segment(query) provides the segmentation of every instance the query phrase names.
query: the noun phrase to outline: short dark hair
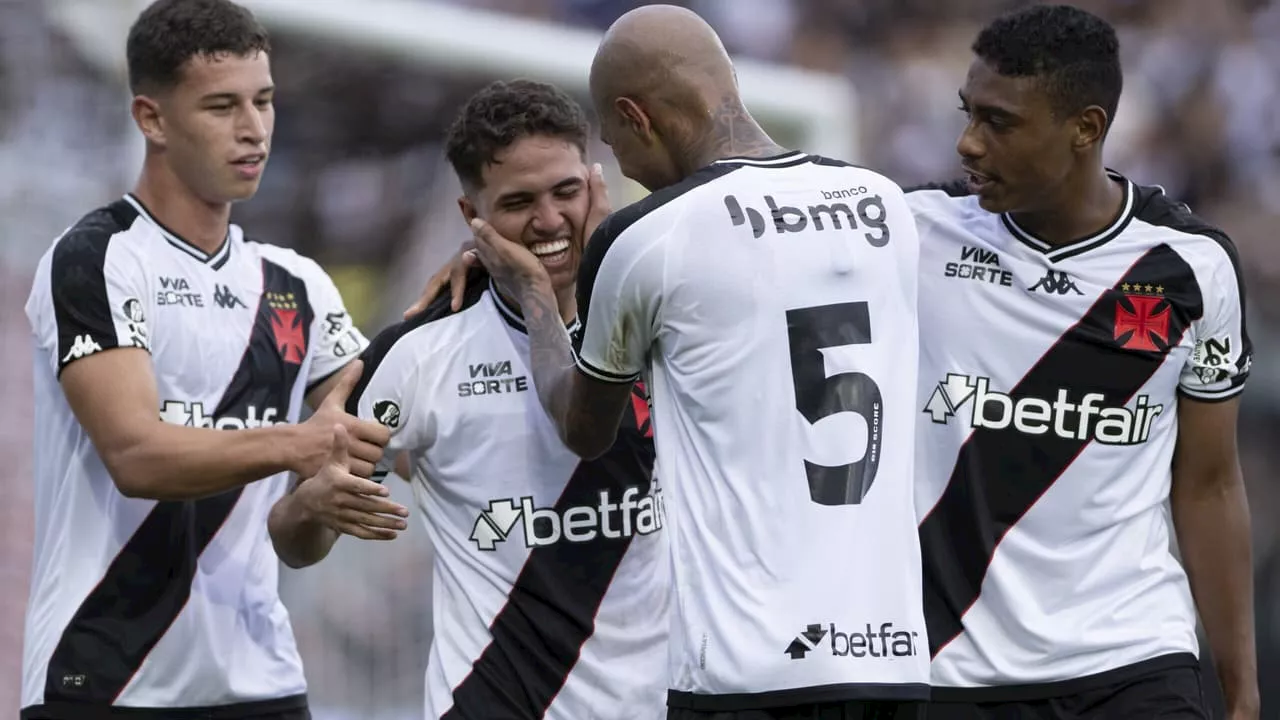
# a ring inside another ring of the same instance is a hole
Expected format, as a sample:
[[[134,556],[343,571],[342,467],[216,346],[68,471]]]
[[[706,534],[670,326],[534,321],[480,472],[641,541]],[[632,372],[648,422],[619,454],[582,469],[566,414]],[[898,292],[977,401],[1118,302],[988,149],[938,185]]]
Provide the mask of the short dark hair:
[[[1115,117],[1123,83],[1119,54],[1119,42],[1114,28],[1104,20],[1081,9],[1065,5],[1036,5],[1000,16],[981,31],[971,48],[977,56],[988,63],[1001,75],[1016,77],[1034,76],[1042,81],[1055,115],[1066,117],[1094,104],[1107,112],[1108,129]]]
[[[168,89],[180,82],[183,65],[196,56],[212,57],[225,54],[244,57],[258,52],[270,52],[269,34],[248,9],[227,0],[157,0],[143,11],[132,26],[128,35],[126,52],[130,87],[135,94],[152,89]]]
[[[483,168],[493,162],[498,153],[518,140],[529,136],[544,135],[563,139],[574,144],[585,154],[588,128],[584,111],[569,95],[554,85],[525,79],[492,82],[472,96],[462,108],[447,133],[446,155],[466,190],[483,187]]]

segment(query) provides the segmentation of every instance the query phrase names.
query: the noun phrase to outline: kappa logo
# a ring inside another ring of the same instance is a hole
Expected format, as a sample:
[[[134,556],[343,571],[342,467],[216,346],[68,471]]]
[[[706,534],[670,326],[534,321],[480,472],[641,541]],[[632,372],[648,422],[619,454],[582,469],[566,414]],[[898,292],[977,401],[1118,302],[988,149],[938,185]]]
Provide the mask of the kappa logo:
[[[1163,296],[1164,286],[1127,282],[1121,285],[1122,296],[1116,303],[1113,337],[1126,349],[1150,352],[1160,352],[1167,348],[1171,318],[1170,307]]]
[[[480,551],[494,551],[499,543],[507,542],[518,523],[523,529],[525,547],[533,548],[552,545],[560,542],[581,543],[603,538],[612,539],[651,534],[662,529],[665,522],[665,508],[660,487],[655,480],[649,495],[641,496],[639,487],[627,486],[618,501],[612,501],[609,490],[600,490],[598,504],[574,506],[559,511],[554,508],[536,508],[532,497],[491,500],[477,518],[470,538]]]
[[[395,402],[388,400],[377,401],[373,406],[373,413],[376,420],[380,423],[389,428],[394,429],[398,427],[400,420],[400,408]]]
[[[67,353],[62,360],[63,364],[101,351],[102,347],[88,334],[83,334],[75,337],[72,344]]]
[[[1084,295],[1065,271],[1047,270],[1046,275],[1028,289],[1033,292],[1040,291],[1047,294],[1066,295],[1073,292],[1077,295]]]
[[[1051,434],[1064,439],[1090,440],[1109,445],[1135,445],[1148,441],[1153,421],[1163,412],[1163,405],[1151,404],[1149,395],[1141,394],[1136,397],[1133,408],[1102,405],[1106,397],[1100,393],[1085,393],[1078,401],[1072,400],[1072,391],[1059,387],[1053,400],[1034,397],[1016,397],[991,389],[991,381],[987,377],[950,373],[936,387],[923,410],[937,424],[947,424],[968,405],[968,417],[962,421],[974,429],[1002,430],[1009,429],[1029,435]]]
[[[233,309],[237,307],[243,308],[247,308],[246,304],[232,292],[229,286],[217,283],[213,297],[215,304],[219,307],[229,309]]]

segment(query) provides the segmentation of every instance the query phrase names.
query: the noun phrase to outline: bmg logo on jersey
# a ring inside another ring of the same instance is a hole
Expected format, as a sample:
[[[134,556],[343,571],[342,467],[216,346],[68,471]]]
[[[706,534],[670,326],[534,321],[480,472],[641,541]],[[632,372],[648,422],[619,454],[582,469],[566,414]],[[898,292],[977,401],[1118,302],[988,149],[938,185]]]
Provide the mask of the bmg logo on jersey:
[[[890,240],[890,231],[887,221],[887,211],[880,196],[874,195],[861,198],[852,209],[847,203],[809,205],[804,210],[791,206],[779,206],[771,195],[765,195],[764,199],[776,234],[798,233],[810,230],[817,232],[826,231],[829,225],[831,230],[857,230],[860,226],[874,230],[863,234],[872,247],[884,247]],[[726,195],[723,200],[734,227],[749,223],[754,237],[759,239],[767,231],[763,213],[755,208],[743,205],[735,195]]]
[[[198,401],[192,403],[168,400],[162,404],[159,415],[161,420],[174,425],[229,430],[251,429],[281,424],[286,421],[276,419],[281,415],[276,407],[259,408],[250,404],[245,410],[244,417],[229,416],[217,417],[206,415],[203,403]]]
[[[847,633],[838,629],[835,623],[825,624],[811,624],[794,638],[784,651],[793,660],[801,660],[824,646],[828,647],[833,657],[867,658],[899,658],[916,656],[919,651],[918,632],[897,629],[892,622],[883,622],[877,626],[867,623],[863,627]]]
[[[623,491],[620,501],[613,503],[607,490],[600,491],[598,504],[568,507],[561,512],[553,508],[536,508],[532,498],[490,500],[487,510],[480,512],[470,538],[481,551],[493,551],[499,543],[507,541],[519,522],[522,527],[526,547],[533,548],[551,545],[564,541],[573,543],[588,542],[601,538],[612,539],[650,534],[662,529],[666,516],[660,488],[655,485],[651,494],[642,496],[638,487],[630,486]]]
[[[1035,397],[1014,398],[1008,394],[990,389],[990,378],[949,373],[934,391],[923,410],[937,424],[947,424],[967,403],[970,407],[969,427],[996,430],[1012,429],[1030,435],[1052,434],[1064,439],[1090,440],[1109,445],[1136,445],[1148,441],[1153,422],[1163,411],[1163,405],[1150,403],[1149,395],[1138,395],[1133,408],[1104,405],[1105,395],[1096,392],[1086,393],[1077,401],[1072,401],[1070,392],[1064,388],[1057,389],[1056,397],[1052,400]]]

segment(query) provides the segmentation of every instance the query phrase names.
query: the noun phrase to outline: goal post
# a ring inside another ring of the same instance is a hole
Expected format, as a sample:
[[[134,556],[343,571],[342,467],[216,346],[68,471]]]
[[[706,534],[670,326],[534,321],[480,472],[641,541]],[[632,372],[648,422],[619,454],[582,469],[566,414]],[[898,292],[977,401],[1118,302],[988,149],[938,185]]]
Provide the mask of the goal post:
[[[529,77],[558,85],[585,98],[590,64],[602,33],[455,4],[421,0],[240,0],[271,30],[341,45],[367,55],[395,58],[427,69],[484,77]],[[754,117],[783,144],[853,162],[858,162],[856,97],[851,83],[839,76],[747,59],[734,59],[745,104]],[[86,56],[124,76],[124,41],[129,24],[150,0],[49,0],[47,7],[51,18],[76,41]]]

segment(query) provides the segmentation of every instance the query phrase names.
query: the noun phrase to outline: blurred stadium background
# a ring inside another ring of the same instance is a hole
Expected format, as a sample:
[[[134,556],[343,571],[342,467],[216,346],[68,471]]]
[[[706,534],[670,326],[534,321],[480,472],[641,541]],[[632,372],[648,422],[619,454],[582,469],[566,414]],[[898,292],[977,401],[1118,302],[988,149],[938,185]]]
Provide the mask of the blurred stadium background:
[[[273,32],[278,115],[272,160],[258,197],[237,207],[233,216],[254,235],[315,257],[332,273],[359,325],[370,335],[399,316],[430,274],[467,234],[454,203],[459,190],[443,158],[441,138],[460,101],[491,79],[525,76],[557,82],[589,104],[584,92],[590,55],[601,29],[640,1],[621,0],[246,0]],[[1120,26],[1126,73],[1125,95],[1109,143],[1109,164],[1140,182],[1159,184],[1233,235],[1246,265],[1251,331],[1258,351],[1240,435],[1252,506],[1264,717],[1280,718],[1280,489],[1280,361],[1280,244],[1280,6],[1268,0],[1077,0]],[[0,348],[0,448],[5,502],[0,505],[0,714],[16,711],[32,525],[30,475],[31,359],[24,305],[35,263],[54,237],[83,213],[124,193],[137,177],[142,147],[128,116],[123,67],[123,36],[144,0],[0,0]],[[785,143],[879,168],[904,184],[949,177],[958,172],[953,143],[962,123],[955,95],[969,61],[967,46],[983,21],[1018,2],[985,0],[687,0],[715,26],[738,61],[749,107]],[[429,640],[429,546],[415,524],[398,543],[372,546],[345,539],[327,562],[306,572],[284,572],[283,584],[308,672],[316,720],[395,720],[419,716],[423,673]],[[642,192],[618,176],[605,147],[593,152],[607,167],[616,206]]]

